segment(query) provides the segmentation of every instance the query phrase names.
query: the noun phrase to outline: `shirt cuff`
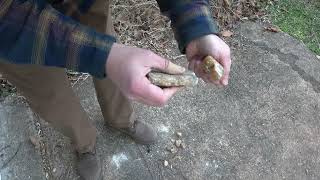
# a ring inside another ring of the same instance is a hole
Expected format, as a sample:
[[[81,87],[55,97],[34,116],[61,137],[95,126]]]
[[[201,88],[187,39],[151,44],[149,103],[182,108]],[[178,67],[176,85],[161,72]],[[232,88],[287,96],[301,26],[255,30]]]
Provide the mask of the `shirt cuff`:
[[[185,7],[187,8],[182,8],[183,11],[180,13],[178,12],[174,14],[176,15],[171,16],[172,23],[172,27],[174,32],[175,37],[178,42],[179,47],[180,51],[184,54],[185,52],[186,46],[193,40],[209,34],[218,34],[219,31],[216,23],[211,16],[211,14],[208,7],[204,5],[199,5],[197,6],[192,6],[191,8]]]
[[[81,72],[87,72],[91,74],[93,76],[97,78],[101,79],[106,77],[106,62],[108,58],[108,56],[113,44],[116,40],[114,37],[102,34],[101,34],[97,32],[92,37],[95,39],[92,39],[92,44],[88,44],[85,48],[81,48],[81,50],[79,53],[79,61],[78,68],[77,70]]]

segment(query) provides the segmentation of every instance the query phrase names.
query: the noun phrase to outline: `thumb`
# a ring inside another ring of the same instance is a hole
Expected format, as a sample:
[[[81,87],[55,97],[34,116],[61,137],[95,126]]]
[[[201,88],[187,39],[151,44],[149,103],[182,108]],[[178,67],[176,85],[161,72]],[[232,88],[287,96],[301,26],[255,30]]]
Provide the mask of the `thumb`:
[[[185,72],[185,68],[176,64],[175,64],[170,61],[159,56],[155,58],[152,65],[153,65],[153,67],[161,71],[169,74],[181,74]]]

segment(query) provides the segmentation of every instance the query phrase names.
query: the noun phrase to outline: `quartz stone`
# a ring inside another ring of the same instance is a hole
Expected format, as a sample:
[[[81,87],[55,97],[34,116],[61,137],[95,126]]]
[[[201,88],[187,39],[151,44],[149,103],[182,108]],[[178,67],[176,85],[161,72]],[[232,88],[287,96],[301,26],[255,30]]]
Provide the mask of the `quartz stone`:
[[[198,81],[198,79],[194,73],[190,71],[186,71],[184,74],[174,75],[158,72],[150,72],[148,75],[148,77],[151,83],[160,87],[168,87],[187,86],[193,86],[197,85]]]
[[[210,75],[213,80],[220,80],[224,73],[224,69],[223,68],[213,57],[209,56],[208,56],[206,57],[205,57],[202,63],[202,67],[204,72]]]

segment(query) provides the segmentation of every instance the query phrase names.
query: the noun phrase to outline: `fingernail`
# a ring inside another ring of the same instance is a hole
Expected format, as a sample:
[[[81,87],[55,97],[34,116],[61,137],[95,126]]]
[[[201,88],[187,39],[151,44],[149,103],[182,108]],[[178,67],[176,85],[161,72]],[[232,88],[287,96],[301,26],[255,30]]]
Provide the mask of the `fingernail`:
[[[187,71],[186,70],[184,67],[180,67],[180,71],[183,72]]]
[[[227,80],[223,80],[222,84],[225,86],[229,85],[228,84],[228,81]]]

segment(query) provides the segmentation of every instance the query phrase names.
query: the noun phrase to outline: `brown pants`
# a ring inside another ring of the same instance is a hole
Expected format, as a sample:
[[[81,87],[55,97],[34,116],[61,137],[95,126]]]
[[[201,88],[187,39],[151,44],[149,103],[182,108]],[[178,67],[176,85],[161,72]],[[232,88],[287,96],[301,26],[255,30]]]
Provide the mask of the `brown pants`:
[[[81,153],[90,151],[94,148],[96,141],[96,130],[89,121],[88,117],[80,104],[79,99],[74,93],[67,77],[65,69],[60,68],[36,66],[37,65],[20,65],[0,63],[0,73],[7,79],[16,86],[19,91],[26,97],[33,111],[39,114],[42,118],[50,123],[64,134],[72,139],[76,147],[77,151]],[[117,87],[113,84],[111,80],[107,78],[102,80],[93,78],[98,100],[105,120],[113,127],[128,127],[134,119],[134,115],[132,107],[129,101],[121,93]],[[89,12],[80,18],[80,22],[86,25],[93,27],[98,31],[109,34],[115,35],[109,9],[109,0],[97,0]]]

